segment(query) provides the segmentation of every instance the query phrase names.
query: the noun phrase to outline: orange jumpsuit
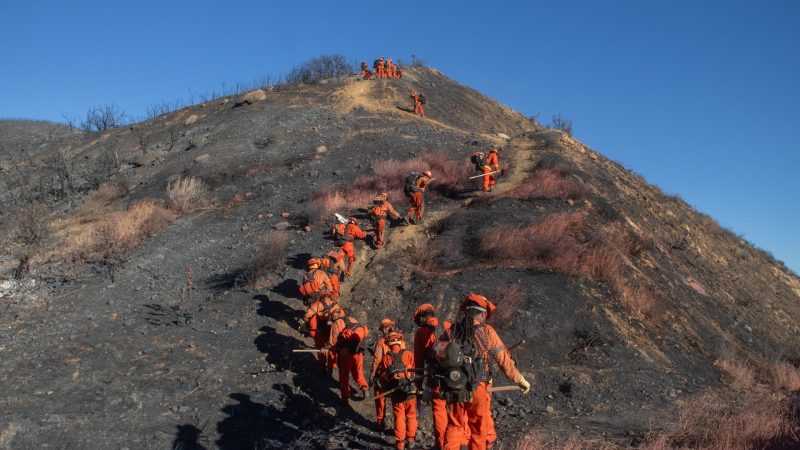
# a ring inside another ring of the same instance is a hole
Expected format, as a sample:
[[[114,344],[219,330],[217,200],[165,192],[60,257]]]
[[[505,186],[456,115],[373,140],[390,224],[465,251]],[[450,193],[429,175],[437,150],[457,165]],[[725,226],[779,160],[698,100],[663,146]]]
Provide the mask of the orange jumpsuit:
[[[337,266],[336,261],[333,256],[325,256],[319,259],[321,268],[321,270],[324,270],[331,283],[332,291],[337,301],[340,296],[340,282],[339,273],[345,270]]]
[[[424,118],[424,106],[421,101],[420,96],[417,94],[411,94],[411,96],[414,101],[414,114],[419,114],[420,116]]]
[[[413,441],[416,437],[418,425],[416,414],[416,396],[402,392],[396,392],[390,395],[392,402],[395,441],[397,449],[405,449],[407,442]],[[414,353],[410,351],[404,351],[400,345],[394,344],[390,350],[393,353],[388,353],[383,356],[380,366],[380,370],[385,376],[392,365],[394,357],[401,357],[402,364],[407,369],[414,369],[415,365]],[[411,376],[410,372],[406,371],[404,375],[397,375],[410,381]],[[384,382],[388,383],[391,381],[386,377]]]
[[[351,223],[346,224],[338,224],[334,226],[337,233],[344,235],[345,233],[354,239],[366,239],[366,234],[358,225]],[[351,275],[351,269],[356,260],[355,253],[355,248],[352,241],[346,241],[341,248],[347,258],[345,273],[349,276]]]
[[[339,377],[339,386],[342,399],[350,399],[350,388],[349,381],[352,376],[358,387],[366,391],[369,386],[363,374],[363,353],[358,351],[358,344],[367,338],[368,332],[366,326],[359,324],[355,318],[349,316],[337,319],[331,324],[328,345],[338,353]]]
[[[473,400],[469,402],[459,402],[449,403],[448,425],[445,437],[445,450],[458,450],[464,442],[469,441],[469,450],[482,450],[486,449],[488,434],[491,428],[491,396],[487,391],[490,384],[485,380],[480,382],[473,395]],[[485,361],[484,373],[489,374],[489,358],[493,359],[504,374],[515,383],[519,382],[522,377],[509,353],[493,327],[487,324],[476,325],[475,335],[472,342],[479,357]],[[445,335],[445,341],[449,338],[450,330],[446,330]]]
[[[368,70],[368,66],[365,62],[361,64],[361,75],[363,79],[371,79],[372,75],[372,73]]]
[[[489,165],[487,164],[482,167],[482,171],[484,175],[483,177],[483,192],[487,192],[491,191],[495,184],[495,176],[491,173],[492,171]]]
[[[389,347],[385,342],[385,338],[381,338],[376,341],[374,352],[374,356],[371,368],[371,373],[370,378],[372,379],[376,378],[383,356],[390,351]],[[382,425],[385,419],[385,397],[374,399],[376,410],[376,421],[378,425]],[[374,383],[374,395],[377,396],[383,392],[379,383]],[[406,348],[403,343],[400,348]]]
[[[336,305],[336,300],[327,296],[321,299],[314,301],[308,308],[303,318],[309,325],[309,333],[314,341],[314,347],[318,349],[323,349],[327,342],[330,331],[328,323],[329,317],[333,306]],[[319,364],[332,369],[335,365],[335,359],[327,357],[326,353],[321,352],[317,354]]]
[[[422,374],[425,364],[425,357],[431,347],[436,343],[437,339],[435,332],[438,322],[437,318],[431,317],[421,326],[417,330],[414,337],[414,354],[417,372],[416,384],[418,391],[422,391],[422,385],[424,378]],[[439,449],[444,448],[444,439],[448,421],[447,416],[447,412],[446,401],[435,396],[432,402],[434,433],[435,447]],[[451,323],[444,321],[444,328],[449,328]],[[439,393],[438,386],[433,393]]]
[[[386,64],[386,68],[385,73],[386,78],[394,78],[395,65],[393,63],[391,59],[389,59]]]
[[[395,78],[401,79],[402,77],[402,71],[399,65],[396,65],[395,68]]]
[[[320,291],[324,290],[333,292],[333,286],[327,274],[322,269],[311,269],[304,275],[300,289],[300,294],[307,300],[314,294]]]
[[[383,59],[379,59],[378,63],[377,72],[377,78],[385,78],[385,64]]]
[[[499,159],[497,151],[493,149],[489,151],[489,155],[486,160],[483,169],[483,173],[496,172],[500,170]],[[484,191],[490,190],[495,184],[495,175],[493,174],[483,176],[484,180]]]
[[[388,201],[382,201],[371,210],[371,215],[375,232],[375,243],[377,248],[383,248],[383,234],[385,226],[385,220],[390,213],[393,217],[400,218],[399,214]]]
[[[423,176],[417,180],[417,185],[418,191],[413,193],[410,199],[411,206],[406,213],[406,217],[410,217],[414,213],[417,222],[421,221],[424,208],[424,192],[431,180],[429,177]]]

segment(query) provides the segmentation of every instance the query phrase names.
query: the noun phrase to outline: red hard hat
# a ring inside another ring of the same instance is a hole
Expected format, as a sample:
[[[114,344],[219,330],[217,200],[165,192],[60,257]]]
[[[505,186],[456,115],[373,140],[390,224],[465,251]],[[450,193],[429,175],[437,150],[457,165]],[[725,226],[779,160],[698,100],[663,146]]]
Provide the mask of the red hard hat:
[[[471,293],[467,295],[467,296],[460,309],[477,309],[486,312],[487,321],[491,316],[496,307],[492,302],[485,297],[478,294]]]
[[[414,321],[417,322],[419,317],[423,314],[427,312],[430,312],[435,314],[436,310],[434,306],[431,304],[425,303],[427,304],[420,305],[416,310],[413,317]]]

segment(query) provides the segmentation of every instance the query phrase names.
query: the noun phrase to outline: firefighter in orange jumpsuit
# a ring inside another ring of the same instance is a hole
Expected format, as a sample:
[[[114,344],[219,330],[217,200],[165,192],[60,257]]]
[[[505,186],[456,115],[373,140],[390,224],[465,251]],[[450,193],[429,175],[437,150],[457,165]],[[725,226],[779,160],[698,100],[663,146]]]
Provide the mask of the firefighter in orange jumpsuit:
[[[317,259],[319,262],[319,268],[325,272],[331,283],[333,293],[337,301],[340,296],[340,280],[342,272],[345,270],[342,264],[337,265],[337,261],[333,256],[327,255]]]
[[[352,265],[356,262],[355,249],[353,242],[354,239],[360,239],[362,240],[366,238],[366,233],[358,225],[356,217],[350,217],[347,224],[335,224],[333,227],[332,234],[340,236],[335,239],[342,244],[341,247],[346,256],[347,260],[345,272],[346,276],[351,276],[351,271]]]
[[[393,64],[392,59],[388,59],[386,63],[385,77],[388,78],[394,78],[395,74],[395,65]]]
[[[375,244],[378,249],[382,248],[384,244],[383,237],[386,219],[389,214],[396,219],[401,219],[400,214],[396,211],[388,200],[388,194],[382,192],[373,202],[375,206],[370,210],[370,214],[375,234]]]
[[[417,375],[416,382],[417,390],[421,392],[424,379],[422,375],[425,367],[425,360],[426,356],[444,330],[452,325],[446,321],[440,325],[434,305],[428,304],[423,304],[416,309],[413,318],[418,327],[414,337],[414,348],[415,366]],[[444,445],[444,439],[447,426],[447,412],[446,401],[438,397],[439,389],[435,388],[432,403],[435,449],[442,449]]]
[[[395,67],[395,78],[400,79],[402,78],[402,70],[399,64],[396,64]]]
[[[318,259],[312,258],[307,261],[308,271],[304,276],[301,284],[299,288],[300,293],[303,297],[304,303],[308,304],[314,300],[314,295],[321,291],[329,291],[333,292],[333,286],[325,271],[321,270],[320,268]]]
[[[379,327],[379,336],[375,345],[372,365],[370,375],[370,382],[374,384],[374,395],[377,397],[383,393],[378,377],[378,370],[384,355],[389,352],[389,347],[386,343],[386,338],[391,332],[395,331],[396,323],[388,318],[384,318]],[[376,422],[380,430],[385,429],[385,397],[381,397],[374,400],[376,409]]]
[[[330,331],[328,322],[334,310],[340,308],[332,292],[325,291],[321,291],[317,296],[316,300],[309,306],[303,318],[307,327],[309,334],[313,339],[315,348],[322,349],[326,346],[329,337]],[[318,362],[322,368],[332,369],[335,365],[335,358],[328,358],[327,352],[321,352],[317,354],[318,356]]]
[[[382,358],[379,370],[384,384],[388,388],[397,388],[390,396],[392,403],[395,443],[395,449],[402,449],[413,447],[418,425],[416,414],[416,389],[412,380],[415,366],[414,354],[405,348],[402,333],[392,332],[387,335],[386,343],[389,347],[389,351]]]
[[[372,72],[369,71],[367,63],[362,61],[361,66],[361,73],[362,79],[371,79],[372,77]]]
[[[414,105],[413,110],[414,114],[419,114],[424,119],[424,106],[421,94],[417,94],[416,92],[412,92],[410,96],[414,100]]]
[[[496,172],[500,171],[498,151],[493,148],[489,150],[489,154],[485,161],[485,164],[483,172],[485,173]],[[494,174],[484,175],[484,180],[483,184],[484,188],[484,191],[491,191],[495,184],[496,179]]]
[[[495,309],[495,305],[483,296],[469,293],[462,305],[463,319],[445,331],[442,341],[465,338],[469,339],[476,352],[476,357],[482,359],[484,376],[488,376],[490,359],[496,362],[500,370],[511,380],[520,387],[525,394],[530,393],[530,384],[517,369],[506,348],[493,327],[485,323]],[[471,401],[455,401],[448,399],[449,412],[448,417],[448,425],[445,437],[445,450],[459,450],[467,439],[470,450],[485,450],[488,438],[487,434],[490,429],[489,417],[491,416],[491,397],[487,391],[488,385],[487,380],[481,380],[471,395]]]
[[[415,224],[421,223],[424,209],[424,192],[433,180],[432,175],[430,171],[425,171],[421,177],[416,180],[416,190],[410,198],[411,205],[405,215],[406,221],[410,222],[411,215],[415,216]]]
[[[339,368],[339,386],[342,400],[344,404],[349,404],[350,392],[349,380],[352,376],[365,398],[367,394],[368,384],[363,374],[363,345],[368,334],[368,328],[353,317],[345,315],[344,311],[339,308],[332,312],[330,322],[330,332],[328,342],[328,348],[338,356],[337,361]]]
[[[385,70],[385,66],[384,57],[380,57],[378,61],[377,72],[377,78],[384,78],[386,77]]]

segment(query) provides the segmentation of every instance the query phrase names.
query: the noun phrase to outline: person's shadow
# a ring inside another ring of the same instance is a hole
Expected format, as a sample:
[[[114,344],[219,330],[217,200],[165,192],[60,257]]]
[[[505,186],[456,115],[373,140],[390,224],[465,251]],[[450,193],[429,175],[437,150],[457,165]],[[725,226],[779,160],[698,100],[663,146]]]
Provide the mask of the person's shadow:
[[[207,448],[197,442],[203,432],[192,424],[185,424],[176,426],[177,430],[175,440],[173,441],[172,450],[205,450]]]

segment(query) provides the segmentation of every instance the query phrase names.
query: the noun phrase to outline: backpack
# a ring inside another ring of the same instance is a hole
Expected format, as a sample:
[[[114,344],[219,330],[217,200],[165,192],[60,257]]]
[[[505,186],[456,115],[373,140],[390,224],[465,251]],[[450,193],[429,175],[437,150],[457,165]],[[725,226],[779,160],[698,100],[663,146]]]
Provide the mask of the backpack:
[[[466,402],[471,401],[474,392],[481,380],[485,378],[484,369],[484,361],[478,357],[471,338],[457,339],[455,329],[459,325],[454,325],[451,329],[451,338],[447,340],[439,340],[434,344],[428,357],[429,362],[432,369],[435,382],[449,401]]]
[[[344,319],[346,323],[345,327],[341,332],[336,346],[338,350],[344,347],[348,348],[352,354],[361,353],[365,351],[364,345],[369,332],[367,326],[358,322],[354,322]],[[361,339],[356,332],[360,328],[364,328],[364,339]]]
[[[349,234],[347,224],[335,224],[332,226],[331,233],[334,238],[335,245],[339,247],[344,246],[346,242],[353,242],[353,237]],[[342,231],[340,233],[340,225]]]
[[[423,105],[427,104],[426,103],[426,99],[424,95],[420,94],[419,97],[420,103]]]
[[[385,373],[387,380],[382,387],[388,390],[396,387],[403,381],[403,386],[398,390],[408,393],[412,388],[412,384],[408,375],[408,370],[404,364],[402,358],[405,352],[410,352],[406,349],[402,349],[397,352],[389,352],[385,354],[390,356],[392,361],[389,367],[385,371]],[[399,375],[406,380],[402,380],[398,379],[398,375]]]
[[[320,269],[313,269],[305,274],[303,277],[302,283],[299,288],[300,294],[304,296],[309,296],[321,290],[323,286],[315,279],[314,274]]]
[[[486,163],[484,158],[480,155],[480,151],[472,154],[470,161],[474,164],[476,170],[478,171],[482,171]]]
[[[403,189],[404,194],[408,197],[411,197],[415,192],[419,192],[420,190],[417,186],[417,182],[423,175],[418,172],[411,172],[406,178],[404,182]]]

